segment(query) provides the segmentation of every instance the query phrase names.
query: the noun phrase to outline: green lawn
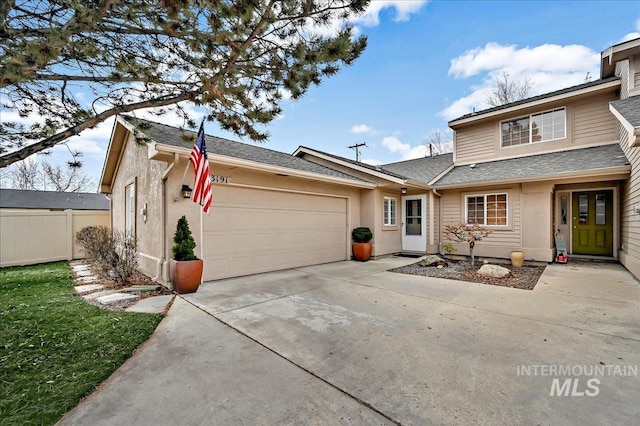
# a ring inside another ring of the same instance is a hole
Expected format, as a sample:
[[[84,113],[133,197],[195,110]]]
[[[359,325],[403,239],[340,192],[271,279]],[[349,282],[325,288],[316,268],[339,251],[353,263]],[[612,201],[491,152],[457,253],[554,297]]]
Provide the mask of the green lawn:
[[[162,318],[158,315],[104,311],[86,303],[74,293],[72,273],[66,262],[33,266],[0,269],[0,425],[35,425],[53,424],[65,413],[77,405],[81,398],[89,394],[130,356],[136,347],[148,339]]]

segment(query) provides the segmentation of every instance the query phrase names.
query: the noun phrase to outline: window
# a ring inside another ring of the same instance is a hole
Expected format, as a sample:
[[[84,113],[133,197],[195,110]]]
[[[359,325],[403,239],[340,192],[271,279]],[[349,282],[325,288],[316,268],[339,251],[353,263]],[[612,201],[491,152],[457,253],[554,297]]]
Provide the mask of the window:
[[[392,197],[384,197],[384,226],[393,226],[397,225],[397,199]]]
[[[491,226],[506,226],[508,223],[508,198],[506,193],[500,194],[472,195],[466,197],[466,223],[471,224],[475,224]]]
[[[532,115],[501,123],[501,147],[509,147],[532,143],[549,141],[566,137],[566,112],[565,108],[562,108],[554,110]]]
[[[135,182],[130,184],[125,187],[125,238],[135,238],[136,234],[135,230],[136,228],[135,224],[136,214],[136,195]]]

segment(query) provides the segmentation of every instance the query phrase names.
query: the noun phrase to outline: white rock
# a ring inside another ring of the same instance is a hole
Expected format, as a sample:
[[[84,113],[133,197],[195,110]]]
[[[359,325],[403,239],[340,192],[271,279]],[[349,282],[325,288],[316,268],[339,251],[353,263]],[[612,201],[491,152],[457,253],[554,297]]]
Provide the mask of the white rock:
[[[485,264],[478,270],[478,274],[491,277],[502,278],[509,276],[512,272],[508,269],[497,265]]]

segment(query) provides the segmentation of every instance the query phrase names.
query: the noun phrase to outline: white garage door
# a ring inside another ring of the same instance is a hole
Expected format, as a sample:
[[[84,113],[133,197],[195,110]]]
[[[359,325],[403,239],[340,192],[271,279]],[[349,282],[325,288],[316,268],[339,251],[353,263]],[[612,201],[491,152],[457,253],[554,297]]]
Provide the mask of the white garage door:
[[[214,202],[209,215],[204,215],[204,281],[335,261],[345,260],[347,255],[347,202],[345,198],[225,186],[216,186],[214,190]]]

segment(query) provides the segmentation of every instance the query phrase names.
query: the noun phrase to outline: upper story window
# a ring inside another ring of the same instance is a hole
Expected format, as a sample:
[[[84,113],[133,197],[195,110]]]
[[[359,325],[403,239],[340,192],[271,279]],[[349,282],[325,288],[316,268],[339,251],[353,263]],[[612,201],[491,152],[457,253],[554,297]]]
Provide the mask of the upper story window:
[[[561,139],[566,137],[566,108],[562,108],[554,110],[519,118],[514,120],[501,122],[501,147],[508,147],[532,143]]]
[[[384,197],[384,210],[383,214],[384,220],[384,226],[393,226],[397,225],[397,199],[392,197]]]

